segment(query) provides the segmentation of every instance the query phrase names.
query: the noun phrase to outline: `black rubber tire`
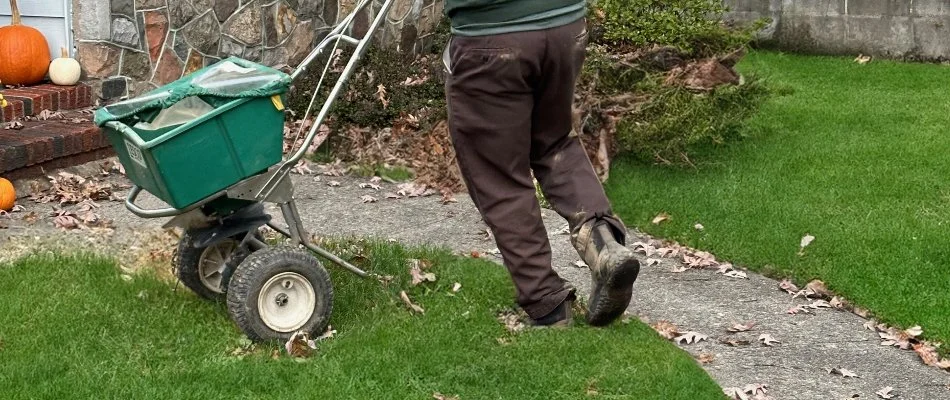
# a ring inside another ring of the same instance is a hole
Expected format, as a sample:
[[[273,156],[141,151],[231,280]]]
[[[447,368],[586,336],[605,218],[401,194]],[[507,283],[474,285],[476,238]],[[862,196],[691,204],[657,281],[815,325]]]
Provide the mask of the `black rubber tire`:
[[[297,331],[303,331],[311,335],[323,333],[328,327],[332,311],[334,293],[329,274],[316,257],[308,252],[284,247],[272,247],[253,253],[239,265],[232,275],[227,293],[228,312],[233,320],[249,339],[256,342],[278,341],[286,341]],[[313,288],[315,303],[314,311],[310,318],[301,328],[291,332],[278,332],[267,326],[260,316],[258,308],[258,298],[265,283],[271,278],[283,272],[294,272],[306,279]]]
[[[201,280],[199,270],[199,264],[202,255],[206,247],[197,248],[192,245],[194,238],[186,231],[179,241],[177,253],[177,263],[175,267],[176,276],[183,285],[202,298],[210,300],[225,300],[228,286],[228,276],[224,276],[222,281],[223,293],[216,292],[207,287]],[[251,250],[246,248],[237,248],[235,252],[243,252],[243,254],[237,255],[232,262],[234,265],[238,265],[251,254]],[[228,239],[240,243],[245,234],[239,234]]]

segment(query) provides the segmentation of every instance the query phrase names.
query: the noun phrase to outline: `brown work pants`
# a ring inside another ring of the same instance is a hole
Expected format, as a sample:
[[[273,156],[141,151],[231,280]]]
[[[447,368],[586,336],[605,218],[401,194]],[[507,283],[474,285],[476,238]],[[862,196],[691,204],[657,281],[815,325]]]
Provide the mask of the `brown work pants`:
[[[546,198],[574,231],[591,220],[600,219],[612,224],[623,244],[623,224],[610,213],[610,205],[602,186],[577,136],[572,134],[572,108],[575,84],[586,57],[587,21],[581,20],[569,25],[545,30],[476,37],[453,37],[449,48],[450,72],[446,85],[450,131],[460,168],[471,197],[494,236],[517,291],[517,301],[530,317],[537,319],[551,312],[570,295],[570,290],[552,268],[551,248],[541,215],[531,174],[537,179]]]

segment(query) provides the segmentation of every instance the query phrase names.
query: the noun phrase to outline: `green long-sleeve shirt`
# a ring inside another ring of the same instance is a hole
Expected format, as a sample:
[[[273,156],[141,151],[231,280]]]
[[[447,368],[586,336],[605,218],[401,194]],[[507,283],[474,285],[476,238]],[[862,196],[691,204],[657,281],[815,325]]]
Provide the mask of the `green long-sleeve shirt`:
[[[553,28],[571,23],[586,16],[587,8],[587,0],[445,0],[445,15],[451,19],[452,33],[461,36],[478,36]]]

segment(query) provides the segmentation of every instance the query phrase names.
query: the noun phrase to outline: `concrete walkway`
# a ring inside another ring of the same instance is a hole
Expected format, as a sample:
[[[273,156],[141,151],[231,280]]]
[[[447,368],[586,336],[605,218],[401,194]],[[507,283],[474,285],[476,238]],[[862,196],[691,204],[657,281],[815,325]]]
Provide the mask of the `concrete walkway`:
[[[787,309],[809,302],[778,289],[778,282],[750,272],[747,279],[725,277],[714,269],[670,272],[681,264],[670,258],[643,268],[629,312],[649,322],[668,320],[684,331],[693,331],[709,336],[708,340],[680,346],[693,355],[713,358],[702,367],[724,388],[765,384],[772,399],[880,399],[876,392],[889,385],[897,399],[950,399],[950,373],[925,366],[914,352],[881,345],[878,334],[864,328],[866,321],[853,313],[827,309],[814,310],[814,314],[788,314]],[[382,183],[379,191],[358,186],[367,180],[351,177],[305,176],[295,175],[296,193],[305,224],[312,233],[330,236],[357,235],[396,240],[403,243],[445,246],[466,255],[475,250],[489,257],[495,247],[469,198],[459,195],[456,203],[443,204],[439,196],[420,198],[387,199],[384,193],[397,191],[396,186]],[[169,240],[144,243],[166,220],[142,220],[130,214],[120,202],[102,202],[98,214],[115,222],[115,230],[92,235],[85,231],[60,232],[54,228],[48,216],[31,225],[21,219],[26,213],[48,214],[52,206],[20,199],[26,209],[0,221],[0,260],[12,258],[40,242],[65,246],[80,244],[88,248],[110,249],[128,257],[131,251],[149,246],[154,250],[173,245]],[[585,297],[590,285],[588,271],[574,265],[579,259],[564,234],[558,233],[566,224],[554,212],[545,209],[543,214],[550,233],[557,271],[579,288]],[[737,323],[756,322],[750,332],[730,333],[726,330]],[[852,379],[828,372],[834,367],[852,371],[859,376]],[[768,348],[757,339],[767,333],[780,342]],[[748,345],[733,346],[722,342],[748,340]],[[379,202],[363,203],[363,195],[375,196]],[[340,186],[331,188],[328,182],[337,180]],[[635,233],[635,240],[651,240]],[[143,203],[155,206],[161,204],[152,200]],[[125,179],[114,176],[107,178],[119,182]]]

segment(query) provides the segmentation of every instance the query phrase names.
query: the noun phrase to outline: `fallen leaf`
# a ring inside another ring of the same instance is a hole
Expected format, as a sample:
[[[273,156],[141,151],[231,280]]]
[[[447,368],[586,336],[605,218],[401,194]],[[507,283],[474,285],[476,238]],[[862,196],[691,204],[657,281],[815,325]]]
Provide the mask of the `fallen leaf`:
[[[840,298],[836,296],[834,296],[829,303],[831,307],[835,308],[836,309],[846,309],[848,305],[847,302]]]
[[[752,329],[756,324],[755,322],[748,322],[750,323],[742,324],[735,324],[731,327],[726,330],[729,332],[735,333],[742,332],[746,332]]]
[[[685,266],[676,266],[678,267],[673,267],[671,270],[672,273],[681,273],[687,271],[689,268]]]
[[[939,362],[939,355],[935,347],[925,344],[917,344],[913,346],[914,351],[919,355],[922,361],[925,365],[932,366],[936,366]]]
[[[891,393],[893,392],[893,387],[889,386],[887,386],[874,393],[881,398],[886,399],[891,399],[895,397],[895,395]]]
[[[400,291],[400,298],[408,308],[413,312],[417,313],[424,314],[424,309],[421,307],[413,303],[412,302],[405,291]]]
[[[517,313],[511,310],[500,313],[496,318],[498,322],[502,324],[508,331],[512,333],[516,333],[524,330],[527,326],[524,322],[523,318]]]
[[[662,337],[668,340],[671,340],[680,335],[679,329],[676,325],[669,321],[665,320],[661,320],[654,324],[650,324],[651,328],[652,328]]]
[[[391,192],[388,192],[383,196],[387,199],[401,199],[402,197],[396,194]]]
[[[387,94],[387,90],[386,88],[383,84],[379,84],[377,88],[376,97],[381,103],[382,104],[384,109],[388,108],[389,102],[390,101],[386,98]]]
[[[859,376],[853,372],[849,370],[837,367],[833,368],[825,368],[830,374],[834,374],[839,375],[846,378],[859,378]]]
[[[700,353],[696,358],[699,363],[703,364],[707,364],[712,363],[715,359],[715,355],[711,353],[707,353],[703,352],[705,353]]]
[[[814,314],[814,312],[810,310],[803,305],[796,305],[788,310],[787,313],[793,315],[801,313],[808,314]]]
[[[799,292],[799,288],[793,283],[789,280],[787,279],[783,280],[778,284],[780,289],[785,291],[790,294],[795,294]]]
[[[667,258],[671,257],[675,257],[679,254],[679,250],[677,248],[669,247],[663,247],[655,249],[655,254],[657,254],[661,257]]]
[[[729,398],[736,400],[769,400],[770,398],[766,396],[767,392],[767,385],[761,384],[749,384],[742,388],[731,387],[722,389]]]
[[[337,187],[341,186],[341,183],[337,181],[329,181],[327,184],[328,186],[333,187]]]
[[[738,339],[727,339],[720,342],[722,343],[733,347],[746,346],[751,344],[752,343],[748,340]]]
[[[248,339],[243,338],[238,341],[238,346],[229,352],[229,355],[238,358],[242,358],[248,354],[252,353],[256,348],[255,344]]]
[[[459,400],[459,396],[450,396],[444,395],[438,392],[435,392],[432,397],[436,400]]]
[[[370,179],[370,183],[375,184],[379,184],[381,181],[382,183],[382,178],[379,176],[375,176]]]
[[[806,285],[805,288],[796,293],[793,298],[802,297],[809,298],[828,299],[832,298],[832,294],[823,281],[819,280],[813,280]]]
[[[646,258],[645,265],[647,267],[651,267],[656,266],[660,264],[660,260],[658,259],[652,258],[648,258],[647,260]]]
[[[706,340],[708,339],[708,336],[702,334],[697,332],[688,331],[679,336],[673,339],[679,344],[691,344]]]
[[[55,227],[66,230],[76,229],[81,228],[81,223],[78,219],[71,215],[61,215],[55,217],[53,221]]]
[[[870,311],[864,308],[858,307],[853,307],[853,308],[852,312],[857,315],[863,318],[868,318],[870,315]]]
[[[632,245],[632,250],[636,253],[641,253],[647,256],[651,256],[656,250],[649,244],[642,242],[634,242]]]
[[[11,210],[11,212],[20,212],[25,210],[25,206],[24,208],[22,205],[17,204],[16,206],[15,204]]]
[[[470,253],[470,257],[473,258],[481,258],[481,254],[477,251],[471,251]]]
[[[291,170],[292,173],[300,175],[309,175],[314,174],[314,171],[310,168],[308,164],[305,160],[301,160],[298,164],[294,166]]]
[[[573,265],[577,268],[581,268],[584,269],[589,268],[588,264],[587,264],[582,260],[577,260],[579,261],[575,261]]]
[[[769,334],[765,333],[764,333],[759,336],[758,340],[764,344],[766,346],[771,347],[777,344],[781,343],[781,342],[777,340]]]
[[[411,285],[414,286],[424,282],[435,282],[436,278],[435,274],[430,272],[423,272],[423,261],[416,259],[410,259],[409,262],[410,265],[409,270],[411,277]]]
[[[806,234],[801,240],[800,245],[801,248],[804,248],[810,245],[815,239],[815,237],[811,235]]]
[[[669,219],[671,217],[666,213],[661,213],[659,214],[653,218],[652,223],[655,224],[659,224]]]
[[[364,195],[360,197],[362,203],[375,203],[379,200],[374,197],[368,195]]]
[[[813,309],[815,309],[832,308],[832,306],[829,302],[822,300],[817,300],[804,306]]]
[[[36,222],[39,218],[39,215],[35,212],[31,211],[31,212],[25,215],[22,219],[27,222],[31,224]]]
[[[446,205],[452,203],[456,203],[458,202],[453,192],[449,190],[442,190],[441,193],[441,201],[443,205]]]
[[[923,329],[918,325],[919,326],[914,326],[905,330],[904,332],[909,336],[913,338],[915,338],[923,334]]]
[[[733,270],[725,273],[724,276],[733,278],[742,279],[748,279],[747,275],[745,272]]]
[[[285,344],[285,349],[291,357],[300,358],[306,358],[311,356],[315,348],[316,350],[316,345],[315,341],[310,339],[307,333],[302,331],[296,331]]]
[[[452,290],[453,293],[457,293],[462,287],[462,286],[459,282],[455,282],[453,285]]]
[[[701,224],[698,223],[694,225],[694,229],[701,231],[704,230],[704,226]]]
[[[3,125],[3,129],[8,130],[19,130],[24,128],[24,126],[22,122],[18,121],[13,121]]]
[[[872,56],[866,56],[862,54],[859,54],[854,60],[854,62],[858,63],[859,65],[863,65],[868,63],[872,60]]]
[[[382,189],[381,186],[371,183],[363,183],[359,184],[359,187],[365,189],[370,189],[375,190],[377,191]]]
[[[397,194],[404,197],[420,197],[424,196],[427,192],[427,187],[424,185],[420,185],[413,183],[406,183],[399,185]]]
[[[741,388],[729,387],[722,390],[729,399],[738,400],[749,400],[750,398]]]
[[[879,336],[882,338],[881,346],[892,346],[907,350],[911,348],[910,337],[901,331],[897,331],[893,329],[890,329],[884,332],[879,332]]]

